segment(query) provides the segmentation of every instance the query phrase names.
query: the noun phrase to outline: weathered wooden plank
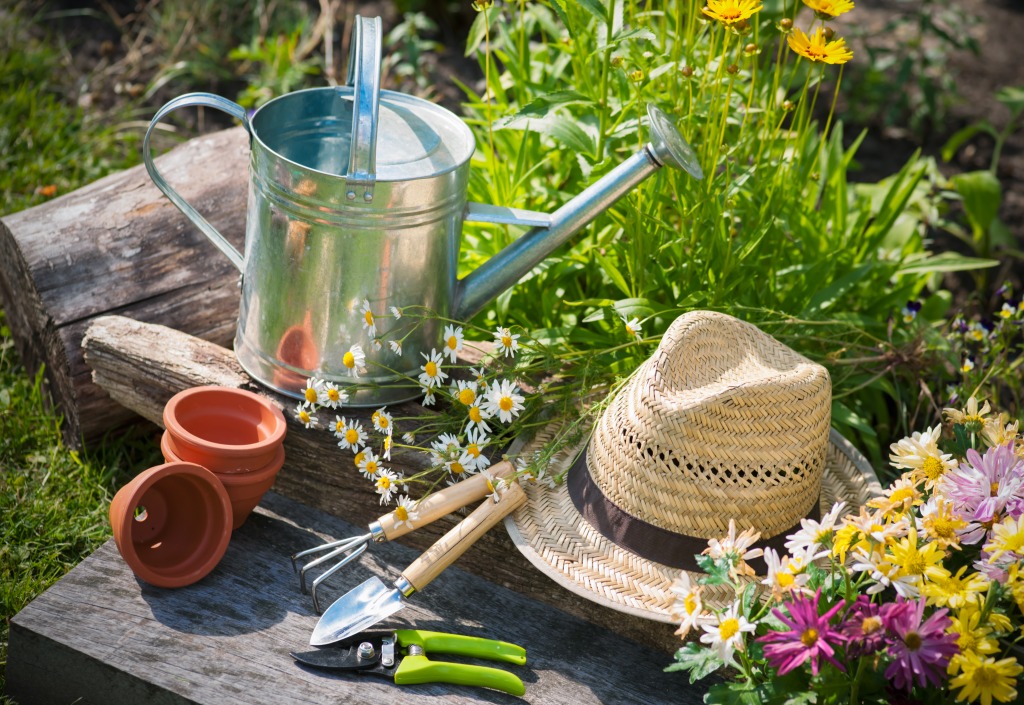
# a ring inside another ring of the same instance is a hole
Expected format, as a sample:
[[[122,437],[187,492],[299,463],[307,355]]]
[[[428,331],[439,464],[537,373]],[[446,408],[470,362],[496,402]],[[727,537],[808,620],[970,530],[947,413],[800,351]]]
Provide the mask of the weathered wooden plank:
[[[160,424],[163,405],[174,393],[190,386],[213,383],[245,387],[276,400],[286,411],[289,427],[284,446],[288,460],[275,485],[278,492],[364,527],[381,513],[372,489],[357,473],[347,457],[339,452],[330,434],[305,430],[289,413],[295,402],[252,383],[237,363],[232,352],[211,343],[162,326],[111,316],[94,320],[83,341],[87,363],[93,368],[95,381],[115,399],[143,417]],[[534,568],[518,551],[504,531],[492,531],[481,540],[470,554],[460,559],[460,566],[492,581],[596,623],[668,654],[679,645],[672,628],[596,605],[559,586]],[[423,550],[454,524],[454,516],[414,531],[401,541]],[[395,452],[393,468],[407,473],[423,465],[419,455]],[[396,417],[425,413],[421,406],[411,403],[394,409]],[[367,409],[361,418],[369,424]]]
[[[270,492],[256,513],[234,535],[221,565],[199,583],[179,590],[155,589],[136,580],[110,541],[12,619],[6,681],[10,695],[25,703],[213,703],[220,705],[251,703],[357,703],[411,701],[430,696],[451,704],[475,702],[565,704],[658,702],[699,703],[703,694],[678,675],[661,672],[671,658],[594,625],[455,568],[450,568],[387,622],[387,626],[421,628],[503,639],[525,646],[528,658],[526,667],[498,665],[522,677],[528,690],[522,700],[487,690],[447,685],[399,686],[375,678],[327,675],[295,665],[288,652],[306,649],[316,618],[307,595],[301,594],[287,556],[324,538],[350,535],[357,527]],[[337,588],[348,589],[374,574],[389,581],[419,553],[399,544],[383,544],[338,575]],[[436,660],[458,660],[437,654]]]
[[[222,344],[230,344],[238,309],[238,272],[152,184],[142,165],[110,176],[47,203],[0,219],[0,297],[22,361],[32,375],[45,364],[51,398],[65,415],[64,436],[73,447],[98,436],[131,417],[93,384],[81,357],[80,340],[89,319],[108,313],[123,313],[141,320],[160,322]],[[237,246],[243,242],[248,159],[247,136],[241,127],[190,140],[156,161],[165,177]]]

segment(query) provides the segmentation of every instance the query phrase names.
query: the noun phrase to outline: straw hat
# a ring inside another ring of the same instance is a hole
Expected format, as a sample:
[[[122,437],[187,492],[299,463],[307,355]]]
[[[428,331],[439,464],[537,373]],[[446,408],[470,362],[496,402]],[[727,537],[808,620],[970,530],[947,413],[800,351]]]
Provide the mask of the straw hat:
[[[830,427],[831,386],[827,370],[801,356],[752,325],[720,313],[701,311],[683,315],[671,325],[653,356],[644,362],[599,418],[588,443],[561,451],[550,471],[558,475],[570,466],[565,482],[552,489],[540,483],[527,483],[528,502],[505,521],[514,543],[532,563],[564,587],[604,606],[654,620],[671,623],[672,583],[682,569],[701,576],[693,557],[707,547],[707,539],[725,536],[732,517],[739,531],[750,526],[762,533],[762,543],[783,551],[786,536],[800,528],[800,519],[825,515],[837,499],[846,501],[851,512],[883,490],[866,459]],[[520,457],[526,457],[554,438],[559,428],[550,426],[519,446]],[[707,586],[703,598],[706,604],[731,602],[735,595],[729,587]]]

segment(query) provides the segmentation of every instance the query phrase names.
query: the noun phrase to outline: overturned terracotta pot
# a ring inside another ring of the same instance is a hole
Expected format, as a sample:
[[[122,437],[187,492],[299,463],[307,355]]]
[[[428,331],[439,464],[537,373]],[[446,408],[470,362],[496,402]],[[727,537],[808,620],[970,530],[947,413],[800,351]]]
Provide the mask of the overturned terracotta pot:
[[[263,496],[275,482],[276,476],[282,467],[285,459],[284,448],[280,446],[271,462],[263,467],[244,472],[213,473],[214,477],[221,483],[229,499],[232,512],[232,529],[240,528],[253,510],[259,503]],[[175,455],[169,444],[169,432],[165,431],[161,439],[161,450],[166,462],[179,462],[180,458]]]
[[[193,584],[211,572],[223,557],[230,539],[232,524],[232,506],[225,488],[215,475],[202,467],[191,463],[172,462],[145,470],[118,491],[110,505],[109,516],[115,541],[121,555],[132,570],[141,580],[158,587],[175,588]]]
[[[262,469],[275,461],[281,450],[286,431],[286,422],[280,409],[269,400],[257,394],[236,388],[217,386],[201,386],[182,391],[172,397],[165,406],[162,419],[167,430],[165,444],[176,459],[198,464],[215,473],[246,473]]]

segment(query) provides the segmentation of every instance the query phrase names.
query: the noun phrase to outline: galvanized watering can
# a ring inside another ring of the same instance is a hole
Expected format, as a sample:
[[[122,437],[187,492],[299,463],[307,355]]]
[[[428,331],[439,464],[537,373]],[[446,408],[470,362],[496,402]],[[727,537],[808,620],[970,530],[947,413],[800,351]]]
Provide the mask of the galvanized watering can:
[[[254,379],[286,395],[300,397],[307,378],[314,375],[348,387],[352,406],[370,406],[409,400],[422,394],[416,380],[424,354],[441,347],[439,322],[392,317],[391,308],[425,307],[448,319],[467,320],[657,168],[668,163],[701,178],[692,150],[663,111],[649,106],[651,142],[551,215],[466,202],[466,191],[475,138],[456,115],[423,99],[380,89],[381,28],[379,19],[356,18],[347,86],[302,90],[272,100],[250,115],[234,102],[206,92],[183,95],[167,103],[155,115],[143,140],[143,158],[154,184],[243,272],[240,312],[234,347],[238,360]],[[244,254],[239,252],[163,179],[154,165],[148,141],[154,128],[167,113],[186,106],[215,107],[239,119],[250,134],[251,162]],[[456,278],[462,225],[466,221],[527,225],[533,228],[465,278]],[[366,353],[361,376],[353,378],[346,355],[355,344]],[[365,298],[375,319],[375,336],[371,336],[362,309]],[[387,342],[401,341],[401,356]]]

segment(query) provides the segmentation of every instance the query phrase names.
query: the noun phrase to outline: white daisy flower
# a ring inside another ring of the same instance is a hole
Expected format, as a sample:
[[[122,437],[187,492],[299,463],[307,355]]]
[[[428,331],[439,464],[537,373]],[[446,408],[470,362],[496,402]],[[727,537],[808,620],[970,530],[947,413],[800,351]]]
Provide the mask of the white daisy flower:
[[[444,356],[433,348],[429,357],[423,352],[421,354],[427,362],[421,367],[422,372],[419,376],[419,382],[426,388],[431,390],[435,387],[439,387],[448,376],[442,369],[440,364]]]
[[[308,408],[305,403],[299,403],[295,410],[295,417],[305,428],[310,429],[316,428],[318,424],[318,420],[314,413]]]
[[[321,398],[323,393],[324,381],[315,377],[311,377],[307,379],[306,385],[302,393],[305,405],[312,406],[322,403]]]
[[[340,408],[348,399],[347,393],[341,389],[335,384],[331,382],[325,382],[323,386],[321,403],[325,406],[332,409]]]
[[[684,639],[692,629],[711,623],[713,616],[709,613],[704,611],[702,601],[703,586],[694,584],[687,572],[681,570],[680,574],[672,584],[671,592],[676,596],[670,610],[672,615],[677,619],[681,620],[680,625],[675,633]]]
[[[399,356],[403,355],[402,354],[402,347],[400,341],[391,340],[387,342],[392,352]]]
[[[452,459],[445,462],[445,466],[448,472],[456,479],[460,479],[475,472],[475,467],[474,460],[468,452],[462,451],[457,458]]]
[[[496,380],[485,395],[485,401],[482,408],[491,416],[497,415],[503,423],[508,423],[524,409],[523,403],[525,399],[522,395],[518,394],[516,386],[508,380],[502,380],[499,384]]]
[[[495,343],[498,347],[498,352],[503,353],[505,357],[514,357],[518,347],[519,334],[512,334],[509,328],[498,327],[494,333]]]
[[[366,440],[366,435],[361,423],[354,419],[347,421],[343,416],[341,420],[345,422],[344,432],[339,437],[340,439],[337,445],[343,449],[350,448],[354,453],[358,453],[361,446],[365,444]]]
[[[476,403],[478,395],[478,383],[474,381],[457,380],[451,387],[451,396],[465,406],[472,406]]]
[[[368,299],[364,298],[360,312],[363,319],[363,325],[371,338],[376,336],[376,329],[374,315],[371,310]]]
[[[469,420],[467,424],[467,430],[479,429],[486,433],[491,433],[491,429],[485,420],[492,416],[483,409],[479,402],[469,407],[467,412]]]
[[[479,385],[484,385],[485,377],[485,371],[483,367],[477,368],[470,368],[470,372],[473,377],[473,381],[474,381]]]
[[[392,423],[393,419],[391,414],[386,411],[386,407],[382,407],[372,414],[371,419],[374,426],[380,433],[387,434],[391,434],[393,429]]]
[[[379,458],[370,449],[366,449],[359,454],[360,457],[357,460],[357,466],[361,474],[368,480],[374,480],[382,468],[379,462]]]
[[[402,439],[406,444],[411,445],[415,442],[415,434],[411,432],[407,432],[402,435]]]
[[[734,651],[745,651],[744,634],[753,632],[757,626],[747,621],[745,617],[739,614],[740,604],[737,600],[726,610],[718,616],[715,623],[707,623],[700,625],[705,632],[700,638],[701,643],[709,644],[723,662],[727,664],[732,664]]]
[[[380,495],[380,504],[382,505],[390,503],[393,493],[397,491],[397,488],[400,483],[398,475],[390,470],[382,468],[378,472],[375,479],[376,493]]]
[[[418,521],[419,516],[416,507],[416,503],[407,495],[403,495],[398,498],[396,507],[393,513],[395,519],[394,528],[399,528],[407,524],[411,530],[415,528],[414,521]]]
[[[454,364],[457,360],[457,354],[462,350],[464,341],[463,328],[452,325],[446,325],[444,332],[444,342],[443,353],[448,355],[450,363]]]
[[[460,456],[464,451],[458,438],[452,434],[447,433],[443,433],[438,436],[437,440],[431,442],[431,454],[435,464],[440,464]]]
[[[835,525],[840,513],[845,506],[845,502],[836,502],[831,509],[820,521],[804,518],[800,521],[801,529],[787,537],[785,545],[786,549],[794,554],[807,550],[814,552],[813,560],[827,555],[832,545],[835,529]]]
[[[867,572],[874,584],[867,587],[866,594],[873,595],[881,592],[892,584],[892,579],[898,571],[897,567],[888,561],[885,553],[877,548],[866,549],[862,546],[858,546],[853,549],[850,569],[855,572]]]
[[[638,342],[642,340],[642,325],[637,317],[629,319],[624,315],[619,315],[625,327],[627,334],[634,338]]]
[[[422,406],[431,406],[435,404],[436,400],[433,389],[428,387],[422,387],[422,391],[424,392],[424,396],[421,402]]]
[[[485,471],[484,474],[487,479],[486,481],[489,492],[486,497],[493,500],[494,504],[500,502],[502,494],[507,487],[508,486],[504,478],[496,478],[490,473]]]
[[[804,571],[809,561],[791,559],[788,555],[780,556],[773,548],[765,548],[764,558],[767,568],[766,578],[760,583],[770,588],[772,595],[781,600],[784,595],[794,591],[800,591],[809,581],[810,575]]]
[[[387,460],[391,461],[392,435],[390,432],[385,436],[383,443],[383,457]]]
[[[402,313],[401,309],[395,306],[390,306],[390,310],[392,314],[395,319],[399,319],[402,317]]]
[[[472,429],[467,431],[467,439],[466,452],[472,457],[472,461],[476,470],[482,470],[491,464],[490,459],[482,453],[483,448],[488,444],[489,439],[486,433],[481,429]]]
[[[374,338],[371,342],[371,346],[374,351],[378,352],[384,348],[378,338]]]
[[[352,346],[343,356],[342,361],[348,372],[349,376],[358,378],[360,372],[365,370],[365,354],[360,345],[357,344]]]

